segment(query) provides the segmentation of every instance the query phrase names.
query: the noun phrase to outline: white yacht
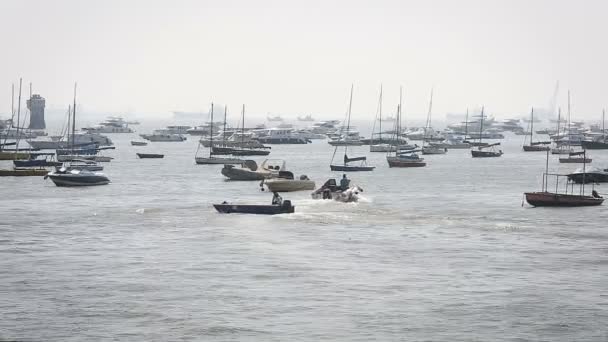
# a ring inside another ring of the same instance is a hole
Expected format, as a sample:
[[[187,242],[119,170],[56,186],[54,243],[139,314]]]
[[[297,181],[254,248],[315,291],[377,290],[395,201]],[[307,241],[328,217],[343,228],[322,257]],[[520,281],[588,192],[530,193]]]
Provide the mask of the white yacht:
[[[51,136],[50,139],[40,140],[33,140],[27,141],[30,146],[35,149],[59,149],[68,148],[72,143],[72,138],[75,145],[80,145],[95,144],[99,146],[112,146],[113,144],[111,139],[103,135],[95,133],[86,133],[78,132],[73,135],[62,137],[64,136]]]
[[[180,134],[175,134],[168,130],[156,130],[151,134],[139,134],[144,139],[153,142],[181,142],[186,140],[186,137]]]
[[[82,128],[82,130],[90,133],[133,133],[133,129],[129,128],[127,123],[120,117],[116,117],[110,116],[106,120],[95,126],[90,127]]]
[[[292,128],[268,128],[270,129],[256,130],[257,135],[256,140],[263,144],[306,144],[312,141],[303,137]]]

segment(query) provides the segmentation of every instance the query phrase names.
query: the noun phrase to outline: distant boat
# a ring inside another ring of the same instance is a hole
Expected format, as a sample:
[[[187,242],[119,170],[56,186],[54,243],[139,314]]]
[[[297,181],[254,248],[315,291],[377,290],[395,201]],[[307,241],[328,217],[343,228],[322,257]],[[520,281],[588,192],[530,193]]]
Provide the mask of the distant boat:
[[[598,138],[600,139],[590,140],[585,140],[581,141],[581,145],[583,149],[608,149],[608,140],[606,136],[605,121],[605,110],[603,110],[602,113],[602,136]]]
[[[275,122],[278,121],[283,121],[283,120],[280,115],[273,116],[269,115],[267,115],[267,121]]]
[[[333,164],[334,159],[339,145],[335,147],[330,164],[330,169],[333,171],[347,172],[366,171],[372,171],[376,168],[373,166],[368,166],[366,163],[366,156],[361,157],[349,158],[347,155],[348,146],[344,146],[343,164]],[[349,133],[351,114],[353,91],[354,87],[351,85],[350,97],[348,111],[346,132],[344,136],[348,138]],[[361,164],[357,166],[351,165],[349,164],[356,161],[361,161]]]
[[[585,157],[587,156],[585,151],[580,151],[576,152],[570,152],[567,158],[559,158],[559,162],[562,163],[591,163],[593,159]]]
[[[569,180],[579,184],[584,183],[604,183],[608,182],[608,169],[603,170],[599,168],[595,167],[590,167],[588,168],[584,167],[578,169],[571,173],[567,175]]]
[[[244,181],[262,180],[277,177],[281,171],[286,171],[285,160],[270,159],[264,161],[259,167],[255,161],[249,160],[244,161],[240,166],[231,165],[225,164],[220,173],[231,180]]]
[[[396,148],[394,151],[394,155],[392,154],[387,155],[386,158],[388,164],[390,168],[396,167],[400,168],[413,167],[425,167],[427,162],[417,154],[422,151],[419,149],[413,149],[402,151]],[[402,110],[402,87],[400,89],[399,103],[397,109],[397,115],[395,125],[393,140],[395,147],[397,147],[399,134],[401,132]]]
[[[530,142],[527,146],[525,143],[525,138],[524,141],[523,150],[526,152],[549,151],[550,149],[549,145],[552,143],[550,141],[536,142],[534,142],[533,137],[534,131],[533,127],[534,121],[534,111],[532,107],[531,114],[531,118],[529,122],[530,126],[529,134]]]
[[[140,134],[141,137],[146,140],[153,142],[182,142],[186,140],[186,137],[179,134],[174,134],[162,133],[162,132],[158,130],[151,134]]]
[[[298,116],[298,121],[303,121],[307,122],[314,121],[313,117],[309,114],[303,117],[301,116]]]
[[[573,207],[584,206],[594,206],[601,205],[604,200],[595,190],[592,190],[592,196],[585,195],[585,185],[586,181],[582,178],[579,194],[574,194],[573,186],[569,186],[569,179],[566,185],[564,193],[558,193],[557,190],[560,177],[568,177],[568,175],[550,174],[548,173],[549,151],[547,151],[546,171],[543,175],[543,181],[542,190],[539,192],[528,192],[524,193],[526,201],[533,206]],[[549,192],[548,187],[548,180],[549,176],[556,176],[556,192]],[[568,193],[568,189],[572,189],[570,194]],[[583,169],[583,174],[586,174],[585,169]]]
[[[482,145],[482,137],[484,117],[484,107],[482,107],[481,112],[481,118],[479,136],[479,145],[476,150],[474,149],[471,150],[471,154],[473,158],[499,157],[503,155],[502,149],[497,151],[493,148],[500,145],[500,143],[496,143],[484,145]]]
[[[44,179],[50,178],[56,186],[64,187],[73,186],[88,186],[105,185],[110,183],[109,178],[102,173],[85,170],[78,170],[74,169],[70,170],[61,169],[47,174]]]
[[[147,142],[139,141],[131,141],[131,145],[134,146],[147,146],[148,144]]]
[[[263,190],[263,185],[266,185],[269,191],[274,192],[288,192],[306,190],[314,190],[315,186],[315,182],[311,180],[305,175],[301,175],[299,179],[295,179],[293,173],[289,171],[280,171],[276,178],[267,179],[263,180],[260,185]]]
[[[162,154],[143,153],[142,153],[136,153],[137,156],[141,159],[164,158],[164,155]]]
[[[233,158],[215,157],[214,152],[215,148],[213,140],[213,131],[214,125],[213,121],[214,109],[212,102],[211,107],[210,118],[211,122],[209,126],[210,145],[209,146],[209,156],[207,157],[198,156],[198,153],[201,146],[204,146],[200,140],[197,148],[197,152],[195,154],[195,163],[199,165],[206,165],[229,164],[243,164],[244,160]],[[226,125],[227,107],[225,105],[224,118],[224,131]]]
[[[433,138],[428,136],[428,131],[433,132],[432,123],[432,114],[433,92],[432,88],[431,91],[426,123],[424,131],[423,143],[421,150],[423,155],[439,155],[446,154],[448,150],[447,149],[432,145],[427,145],[429,138]]]

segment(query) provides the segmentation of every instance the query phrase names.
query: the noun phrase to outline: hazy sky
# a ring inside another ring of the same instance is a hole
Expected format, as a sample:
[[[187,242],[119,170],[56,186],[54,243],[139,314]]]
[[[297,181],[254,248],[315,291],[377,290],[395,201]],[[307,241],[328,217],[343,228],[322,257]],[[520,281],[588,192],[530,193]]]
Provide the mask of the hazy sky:
[[[434,112],[437,118],[483,104],[498,116],[520,115],[529,112],[531,106],[549,106],[556,82],[560,81],[560,104],[565,105],[567,88],[572,91],[574,116],[591,118],[600,117],[601,107],[608,106],[608,39],[608,1],[492,1],[488,0],[398,1],[136,1],[121,0],[29,1],[1,0],[0,5],[0,40],[3,45],[0,61],[0,113],[10,113],[10,85],[21,77],[46,98],[50,107],[66,107],[70,101],[74,80],[79,84],[78,102],[87,110],[101,112],[167,113],[172,110],[196,111],[207,110],[210,101],[229,105],[234,113],[245,102],[250,113],[325,114],[340,118],[346,110],[351,82],[355,85],[353,115],[362,119],[375,113],[379,85],[384,83],[386,112],[393,111],[398,101],[398,85],[404,85],[405,111],[411,115],[423,115],[427,109],[430,87],[435,86]]]

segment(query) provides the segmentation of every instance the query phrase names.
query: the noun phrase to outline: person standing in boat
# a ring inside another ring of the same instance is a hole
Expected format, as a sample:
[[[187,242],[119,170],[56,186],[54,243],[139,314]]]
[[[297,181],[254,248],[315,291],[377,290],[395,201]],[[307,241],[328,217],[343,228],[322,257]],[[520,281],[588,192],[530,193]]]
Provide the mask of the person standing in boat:
[[[340,187],[343,192],[349,188],[350,181],[347,177],[346,174],[343,174],[343,176],[341,180],[340,181]]]
[[[273,194],[272,205],[282,205],[283,200],[282,199],[278,192],[274,192]]]

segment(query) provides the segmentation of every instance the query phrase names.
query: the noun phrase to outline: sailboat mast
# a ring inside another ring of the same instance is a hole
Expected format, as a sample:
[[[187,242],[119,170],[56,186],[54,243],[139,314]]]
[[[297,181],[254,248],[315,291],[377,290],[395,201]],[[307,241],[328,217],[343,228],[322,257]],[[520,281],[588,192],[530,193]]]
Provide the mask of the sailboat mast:
[[[15,153],[17,153],[19,149],[20,133],[19,131],[20,127],[20,119],[21,99],[22,80],[20,77],[19,86],[18,103],[17,118],[16,137],[17,135],[15,149]],[[14,123],[11,124],[14,126]]]
[[[480,128],[479,137],[479,142],[481,146],[482,138],[483,127],[484,115],[484,108],[482,105],[481,116]]]
[[[394,145],[395,147],[395,156],[399,155],[398,154],[400,142],[401,125],[402,119],[402,86],[400,86],[399,100],[399,104],[397,112],[397,124],[396,137],[396,141]]]
[[[213,123],[214,107],[213,103],[211,103],[210,126],[210,144],[209,155],[210,159],[212,157],[213,143]]]
[[[531,113],[530,130],[530,146],[532,146],[533,138],[533,124],[534,120],[533,113],[533,109],[532,107]]]
[[[603,109],[602,112],[602,130],[603,138],[604,142],[606,142],[605,133],[605,109]]]
[[[559,141],[560,134],[560,130],[561,114],[561,107],[559,107],[558,110],[557,130],[556,135],[557,136],[556,147],[559,147],[557,141]]]
[[[77,83],[75,83],[74,88],[74,93],[73,112],[72,129],[72,133],[71,150],[71,154],[73,154],[74,147],[75,141],[75,128],[76,108],[76,95]]]
[[[465,122],[465,135],[464,139],[466,140],[467,139],[468,131],[468,120],[469,114],[469,110],[468,107],[466,111]]]
[[[429,105],[427,116],[426,127],[425,127],[423,143],[423,147],[424,147],[427,140],[428,129],[429,130],[431,126],[431,116],[432,110],[433,96],[434,88],[432,88],[431,91]]]
[[[381,144],[383,143],[382,138],[382,110],[383,94],[383,90],[382,83],[380,89],[379,109],[379,143]],[[372,138],[372,143],[373,141],[373,136]]]
[[[347,140],[349,136],[350,124],[351,114],[352,102],[354,85],[351,84],[350,98],[349,100],[348,115],[347,124],[345,140]],[[345,157],[347,155],[347,151],[348,147],[346,143],[345,145],[345,149],[344,154]]]
[[[222,141],[222,145],[225,146],[226,144],[226,130],[227,112],[227,104],[225,107],[224,117],[223,126]]]
[[[244,146],[244,141],[245,123],[245,106],[243,103],[242,110],[242,119],[241,136],[241,148],[245,147]]]
[[[570,151],[571,147],[570,135],[571,123],[571,107],[570,96],[570,92],[568,89],[568,103],[567,101],[568,109],[567,107],[568,119],[567,128],[566,128],[568,135],[568,148]]]

